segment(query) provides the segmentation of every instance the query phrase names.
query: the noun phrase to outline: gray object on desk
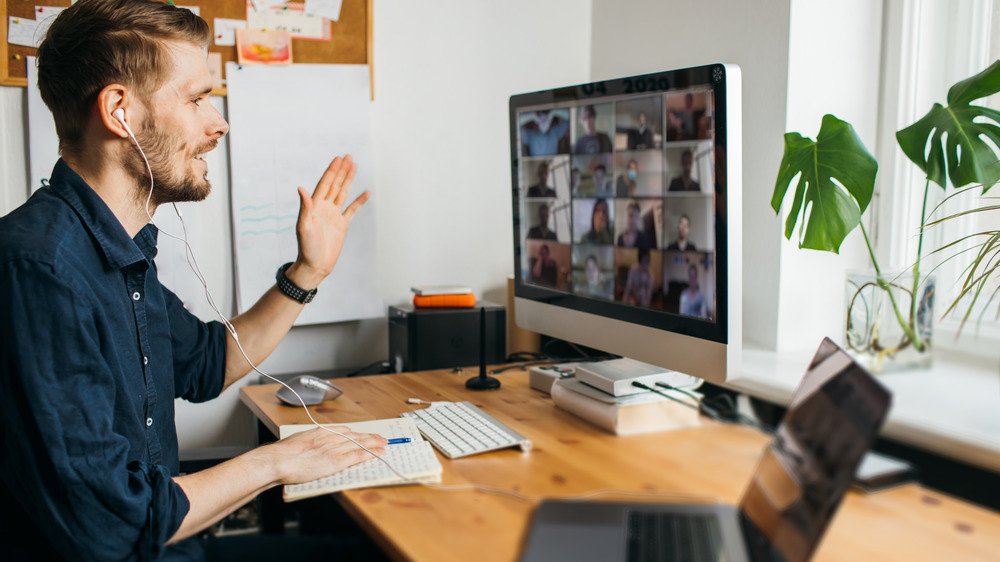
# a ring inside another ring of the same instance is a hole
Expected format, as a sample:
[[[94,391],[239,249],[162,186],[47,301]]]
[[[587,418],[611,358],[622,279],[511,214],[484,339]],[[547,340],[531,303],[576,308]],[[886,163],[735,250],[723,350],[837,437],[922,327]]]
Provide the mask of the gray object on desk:
[[[285,404],[293,406],[301,406],[303,402],[307,405],[315,405],[324,401],[338,398],[343,393],[340,388],[325,380],[311,375],[303,375],[292,379],[286,383],[289,386],[281,386],[275,394]]]

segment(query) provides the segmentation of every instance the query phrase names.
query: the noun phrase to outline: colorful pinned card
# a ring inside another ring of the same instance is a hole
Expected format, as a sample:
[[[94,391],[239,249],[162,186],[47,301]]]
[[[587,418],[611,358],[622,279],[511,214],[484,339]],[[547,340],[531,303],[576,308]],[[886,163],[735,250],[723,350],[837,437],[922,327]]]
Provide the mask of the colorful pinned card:
[[[292,60],[291,35],[286,31],[279,30],[240,29],[236,31],[238,58],[239,64],[290,64]]]

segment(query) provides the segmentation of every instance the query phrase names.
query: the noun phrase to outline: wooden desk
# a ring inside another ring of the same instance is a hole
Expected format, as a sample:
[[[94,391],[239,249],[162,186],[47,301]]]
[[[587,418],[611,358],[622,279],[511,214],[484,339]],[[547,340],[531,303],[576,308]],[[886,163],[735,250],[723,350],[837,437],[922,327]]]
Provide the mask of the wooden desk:
[[[752,429],[705,421],[702,427],[634,437],[614,437],[555,407],[548,396],[529,388],[526,371],[512,371],[499,376],[504,386],[496,392],[474,392],[464,389],[464,381],[475,372],[471,369],[461,373],[442,371],[336,380],[345,395],[312,408],[317,419],[325,423],[396,417],[402,412],[422,407],[404,402],[409,396],[429,400],[471,401],[532,440],[535,448],[529,453],[505,450],[450,461],[441,456],[444,484],[478,483],[514,490],[530,496],[565,497],[602,489],[674,493],[678,499],[737,503],[768,437]],[[390,556],[398,560],[512,561],[518,559],[536,502],[476,491],[442,491],[415,485],[343,492],[337,495],[339,502]],[[816,561],[899,560],[996,560],[1000,549],[1000,515],[913,484],[870,495],[850,491],[817,551]],[[277,384],[241,387],[241,399],[275,435],[280,424],[309,423],[302,409],[281,405],[274,395]]]

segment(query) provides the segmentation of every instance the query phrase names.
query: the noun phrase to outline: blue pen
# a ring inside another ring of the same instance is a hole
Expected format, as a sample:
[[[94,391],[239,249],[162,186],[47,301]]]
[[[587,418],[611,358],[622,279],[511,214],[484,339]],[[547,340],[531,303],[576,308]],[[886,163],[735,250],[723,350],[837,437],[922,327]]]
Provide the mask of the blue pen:
[[[411,442],[411,438],[391,438],[387,440],[387,441],[389,445],[398,444],[410,443]]]

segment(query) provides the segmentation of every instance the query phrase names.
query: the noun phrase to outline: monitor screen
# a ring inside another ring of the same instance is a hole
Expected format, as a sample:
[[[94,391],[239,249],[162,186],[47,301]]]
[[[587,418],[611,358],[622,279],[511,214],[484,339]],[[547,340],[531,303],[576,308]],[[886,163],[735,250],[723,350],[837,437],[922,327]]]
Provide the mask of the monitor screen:
[[[726,66],[710,65],[512,96],[510,106],[516,296],[648,326],[726,343],[726,94]]]

